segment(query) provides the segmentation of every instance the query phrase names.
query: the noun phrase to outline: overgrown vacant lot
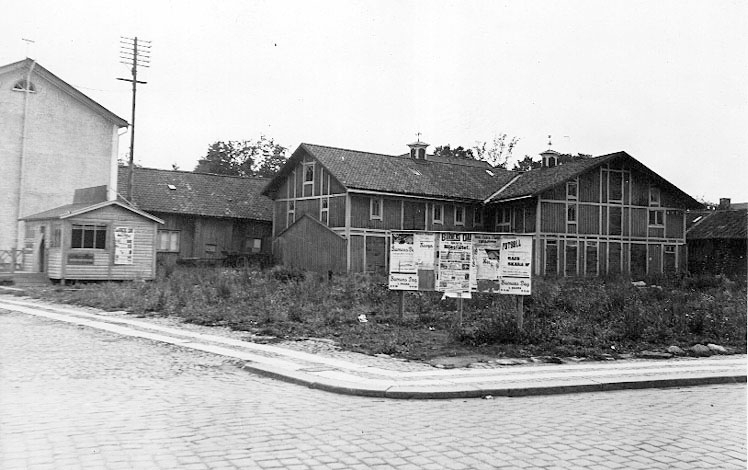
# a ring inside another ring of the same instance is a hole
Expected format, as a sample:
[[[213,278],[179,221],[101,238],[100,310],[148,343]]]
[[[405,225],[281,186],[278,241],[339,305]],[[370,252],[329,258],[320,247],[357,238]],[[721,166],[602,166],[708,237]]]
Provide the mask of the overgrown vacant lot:
[[[333,338],[344,349],[374,354],[383,353],[405,358],[425,360],[435,356],[475,354],[518,356],[540,355],[598,357],[650,350],[663,350],[673,344],[685,349],[697,343],[717,343],[742,353],[746,350],[746,285],[722,278],[651,279],[657,286],[638,288],[625,279],[534,279],[533,295],[525,300],[524,327],[520,332],[515,324],[513,299],[507,296],[480,294],[465,302],[462,322],[458,322],[457,301],[452,299],[441,300],[441,293],[406,293],[405,299],[406,314],[402,319],[398,312],[398,293],[388,291],[385,276],[365,275],[341,276],[328,280],[317,275],[277,267],[266,271],[222,269],[177,268],[150,282],[87,284],[41,291],[34,294],[53,300],[111,310],[125,310],[139,316],[173,315],[197,324],[226,326],[258,335],[289,339],[311,337]],[[357,318],[363,313],[369,321],[362,323]]]

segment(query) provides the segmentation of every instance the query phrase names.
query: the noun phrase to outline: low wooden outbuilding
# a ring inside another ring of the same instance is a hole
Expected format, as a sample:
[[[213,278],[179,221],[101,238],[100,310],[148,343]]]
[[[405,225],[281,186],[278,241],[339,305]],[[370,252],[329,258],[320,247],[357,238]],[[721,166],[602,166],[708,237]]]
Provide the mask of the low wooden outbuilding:
[[[28,271],[44,273],[51,279],[63,282],[71,280],[150,280],[156,276],[156,243],[158,226],[164,222],[160,219],[120,201],[111,200],[100,202],[81,202],[65,205],[24,218],[27,233],[33,234],[33,246],[29,257],[24,260]]]

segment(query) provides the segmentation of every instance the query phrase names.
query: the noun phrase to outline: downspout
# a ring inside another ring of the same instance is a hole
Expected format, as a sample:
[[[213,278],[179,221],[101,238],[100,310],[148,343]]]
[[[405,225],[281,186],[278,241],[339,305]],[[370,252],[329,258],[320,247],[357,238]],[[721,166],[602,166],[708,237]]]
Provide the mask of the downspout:
[[[21,144],[18,192],[17,207],[17,218],[22,217],[24,170],[26,158],[27,124],[28,117],[29,97],[31,90],[31,76],[35,67],[36,63],[32,58],[31,64],[27,73],[24,94],[24,107],[23,111]],[[14,251],[18,249],[19,231],[19,223],[17,219],[15,224]]]

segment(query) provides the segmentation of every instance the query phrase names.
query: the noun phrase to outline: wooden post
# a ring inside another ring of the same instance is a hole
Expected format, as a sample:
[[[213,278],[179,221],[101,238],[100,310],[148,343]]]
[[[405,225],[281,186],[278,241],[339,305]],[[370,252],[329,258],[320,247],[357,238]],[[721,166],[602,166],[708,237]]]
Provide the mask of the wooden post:
[[[17,250],[14,248],[10,250],[11,252],[11,260],[10,273],[14,275],[16,267],[17,259]]]
[[[523,330],[523,322],[524,296],[518,295],[516,298],[516,308],[517,306],[516,315],[516,322],[518,330],[521,331]]]
[[[460,293],[460,295],[458,303],[458,316],[459,326],[462,327],[463,321],[463,302],[462,293]]]
[[[399,316],[401,320],[404,318],[405,302],[404,295],[405,291],[401,290],[399,292],[398,290],[399,298]]]

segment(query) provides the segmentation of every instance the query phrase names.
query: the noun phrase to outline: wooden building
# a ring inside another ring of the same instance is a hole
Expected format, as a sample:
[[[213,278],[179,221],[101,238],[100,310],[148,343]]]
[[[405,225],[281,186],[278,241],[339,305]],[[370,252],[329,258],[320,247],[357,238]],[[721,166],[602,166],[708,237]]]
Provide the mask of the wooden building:
[[[276,257],[286,263],[317,271],[336,270],[354,272],[387,270],[388,236],[391,230],[480,231],[529,234],[535,238],[534,271],[536,275],[588,276],[626,274],[634,276],[684,270],[686,265],[684,210],[702,205],[623,151],[595,158],[563,156],[551,150],[544,152],[542,167],[525,172],[514,172],[492,167],[481,161],[435,157],[426,153],[427,144],[420,141],[410,144],[410,153],[396,156],[369,153],[302,143],[264,192],[274,201],[273,220]],[[297,224],[304,214],[317,220],[326,231],[315,228],[313,236],[306,233],[309,223]],[[338,238],[345,243],[345,256],[330,253],[322,263],[316,252],[328,250],[328,244],[340,253]]]
[[[32,252],[25,258],[27,272],[46,273],[50,279],[59,280],[63,283],[69,280],[149,280],[154,278],[156,273],[156,262],[155,245],[157,238],[157,226],[164,222],[154,216],[139,210],[121,201],[109,201],[95,196],[106,191],[106,186],[76,192],[75,202],[23,218],[29,230],[34,234],[34,246]]]
[[[261,178],[249,178],[190,172],[134,167],[133,195],[127,194],[128,168],[121,167],[119,173],[120,194],[137,208],[155,215],[165,222],[159,229],[156,244],[158,263],[172,264],[178,261],[195,261],[218,262],[229,256],[245,255],[265,262],[271,258],[272,202],[260,193],[269,180]]]
[[[698,219],[688,230],[686,235],[688,248],[688,269],[693,274],[708,274],[712,275],[721,274],[729,277],[745,279],[748,272],[748,210],[731,208],[729,199],[722,199],[718,209],[707,214],[700,215]]]

